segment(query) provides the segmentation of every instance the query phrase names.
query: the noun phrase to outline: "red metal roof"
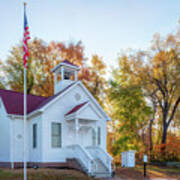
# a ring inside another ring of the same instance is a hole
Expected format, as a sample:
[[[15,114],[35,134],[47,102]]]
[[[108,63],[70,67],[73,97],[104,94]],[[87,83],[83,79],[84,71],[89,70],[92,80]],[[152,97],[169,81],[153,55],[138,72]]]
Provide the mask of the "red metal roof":
[[[1,97],[5,107],[8,114],[23,115],[24,108],[23,105],[24,104],[23,97],[23,93],[15,92],[16,91],[6,90],[0,89],[0,97]],[[35,110],[38,105],[46,99],[45,97],[32,95],[27,95],[27,113],[29,113]]]
[[[23,93],[13,91],[9,90],[6,90],[0,89],[0,96],[3,102],[5,107],[8,114],[23,115],[24,113],[24,99]],[[75,82],[71,84],[58,93],[53,96],[47,97],[45,97],[33,95],[28,94],[27,97],[27,113],[30,113],[37,109],[39,109],[50,102],[51,101],[59,95],[71,87]]]
[[[64,115],[66,116],[76,112],[82,107],[86,104],[87,104],[87,102],[83,102],[85,103],[82,103],[78,105],[77,105],[67,113]]]

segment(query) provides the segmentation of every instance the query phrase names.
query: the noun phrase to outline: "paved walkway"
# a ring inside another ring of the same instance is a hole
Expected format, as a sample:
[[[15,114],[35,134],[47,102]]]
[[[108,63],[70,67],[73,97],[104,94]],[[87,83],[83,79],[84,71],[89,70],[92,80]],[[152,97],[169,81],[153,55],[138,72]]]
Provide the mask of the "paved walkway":
[[[172,178],[146,178],[143,180],[178,180],[180,179]],[[114,177],[112,178],[104,178],[101,180],[125,180],[127,179],[123,179],[119,177]]]

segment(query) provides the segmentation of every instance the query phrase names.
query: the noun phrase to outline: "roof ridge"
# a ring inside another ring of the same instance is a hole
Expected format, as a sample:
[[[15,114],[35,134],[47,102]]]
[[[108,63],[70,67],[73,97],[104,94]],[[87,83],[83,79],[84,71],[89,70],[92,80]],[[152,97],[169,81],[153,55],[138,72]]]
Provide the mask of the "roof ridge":
[[[69,64],[70,65],[74,66],[79,67],[79,66],[67,59],[64,59],[61,63]]]

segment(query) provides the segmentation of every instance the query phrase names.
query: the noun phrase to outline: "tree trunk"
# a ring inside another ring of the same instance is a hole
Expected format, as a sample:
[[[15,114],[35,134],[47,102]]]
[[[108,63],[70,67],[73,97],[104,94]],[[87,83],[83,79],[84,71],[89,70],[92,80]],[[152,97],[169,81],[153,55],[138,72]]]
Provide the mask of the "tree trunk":
[[[162,144],[165,144],[166,143],[167,131],[168,128],[166,127],[168,127],[167,122],[168,108],[166,103],[165,102],[166,106],[165,105],[164,109],[162,109],[163,113],[163,129],[162,142],[161,140]]]
[[[149,129],[149,150],[150,156],[150,160],[152,160],[152,152],[153,148],[152,135],[152,130],[153,120],[150,120]]]
[[[168,127],[166,123],[162,126],[164,126],[163,129],[162,142],[161,152],[164,157],[166,156],[166,150],[165,152],[166,148],[166,144],[167,134]]]
[[[175,103],[172,111],[170,115],[170,117],[168,120],[168,111],[170,108],[167,101],[165,104],[165,106],[163,110],[162,108],[163,116],[163,133],[162,140],[162,144],[165,144],[166,143],[167,133],[168,128],[174,117],[176,111],[180,102],[180,97],[178,97]]]
[[[166,142],[167,134],[167,130],[168,128],[166,124],[164,124],[163,131],[162,140],[162,144],[165,144]]]

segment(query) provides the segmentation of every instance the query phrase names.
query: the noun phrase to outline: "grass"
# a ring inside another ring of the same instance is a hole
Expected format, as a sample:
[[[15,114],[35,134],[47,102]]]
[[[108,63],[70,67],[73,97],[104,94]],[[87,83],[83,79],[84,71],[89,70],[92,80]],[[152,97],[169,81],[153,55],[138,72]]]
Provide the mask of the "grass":
[[[91,178],[79,171],[67,169],[51,169],[46,168],[42,169],[36,169],[38,170],[32,169],[28,169],[28,180],[93,180],[93,178]],[[160,178],[163,179],[176,180],[180,180],[180,168],[169,168],[165,167],[153,166],[148,165],[147,168],[147,178],[145,179],[156,179]],[[138,165],[134,168],[124,168],[118,167],[116,170],[115,180],[117,180],[120,178],[124,180],[144,180],[143,173],[143,166]],[[8,169],[0,169],[0,180],[22,180],[23,178],[23,169],[16,169],[12,170]]]
[[[149,165],[148,164],[147,169],[160,172],[164,173],[175,174],[180,174],[180,168],[168,167],[162,167]],[[137,166],[137,169],[143,169],[143,166]]]
[[[180,168],[170,168],[164,167],[152,166],[148,165],[147,168],[147,174],[146,179],[156,179],[160,178],[163,179],[180,180]],[[120,168],[122,167],[117,168],[116,173],[116,177],[119,177],[126,180],[144,180],[144,170],[143,166],[138,165],[134,168]]]
[[[87,176],[81,172],[80,171],[64,169],[38,169],[36,170],[32,169],[28,169],[28,180],[93,180],[93,179]],[[0,179],[5,180],[22,180],[23,178],[23,169],[8,170],[6,169],[0,169]]]
[[[6,171],[0,170],[0,179],[5,178],[3,177],[9,178],[13,176],[13,173]]]

